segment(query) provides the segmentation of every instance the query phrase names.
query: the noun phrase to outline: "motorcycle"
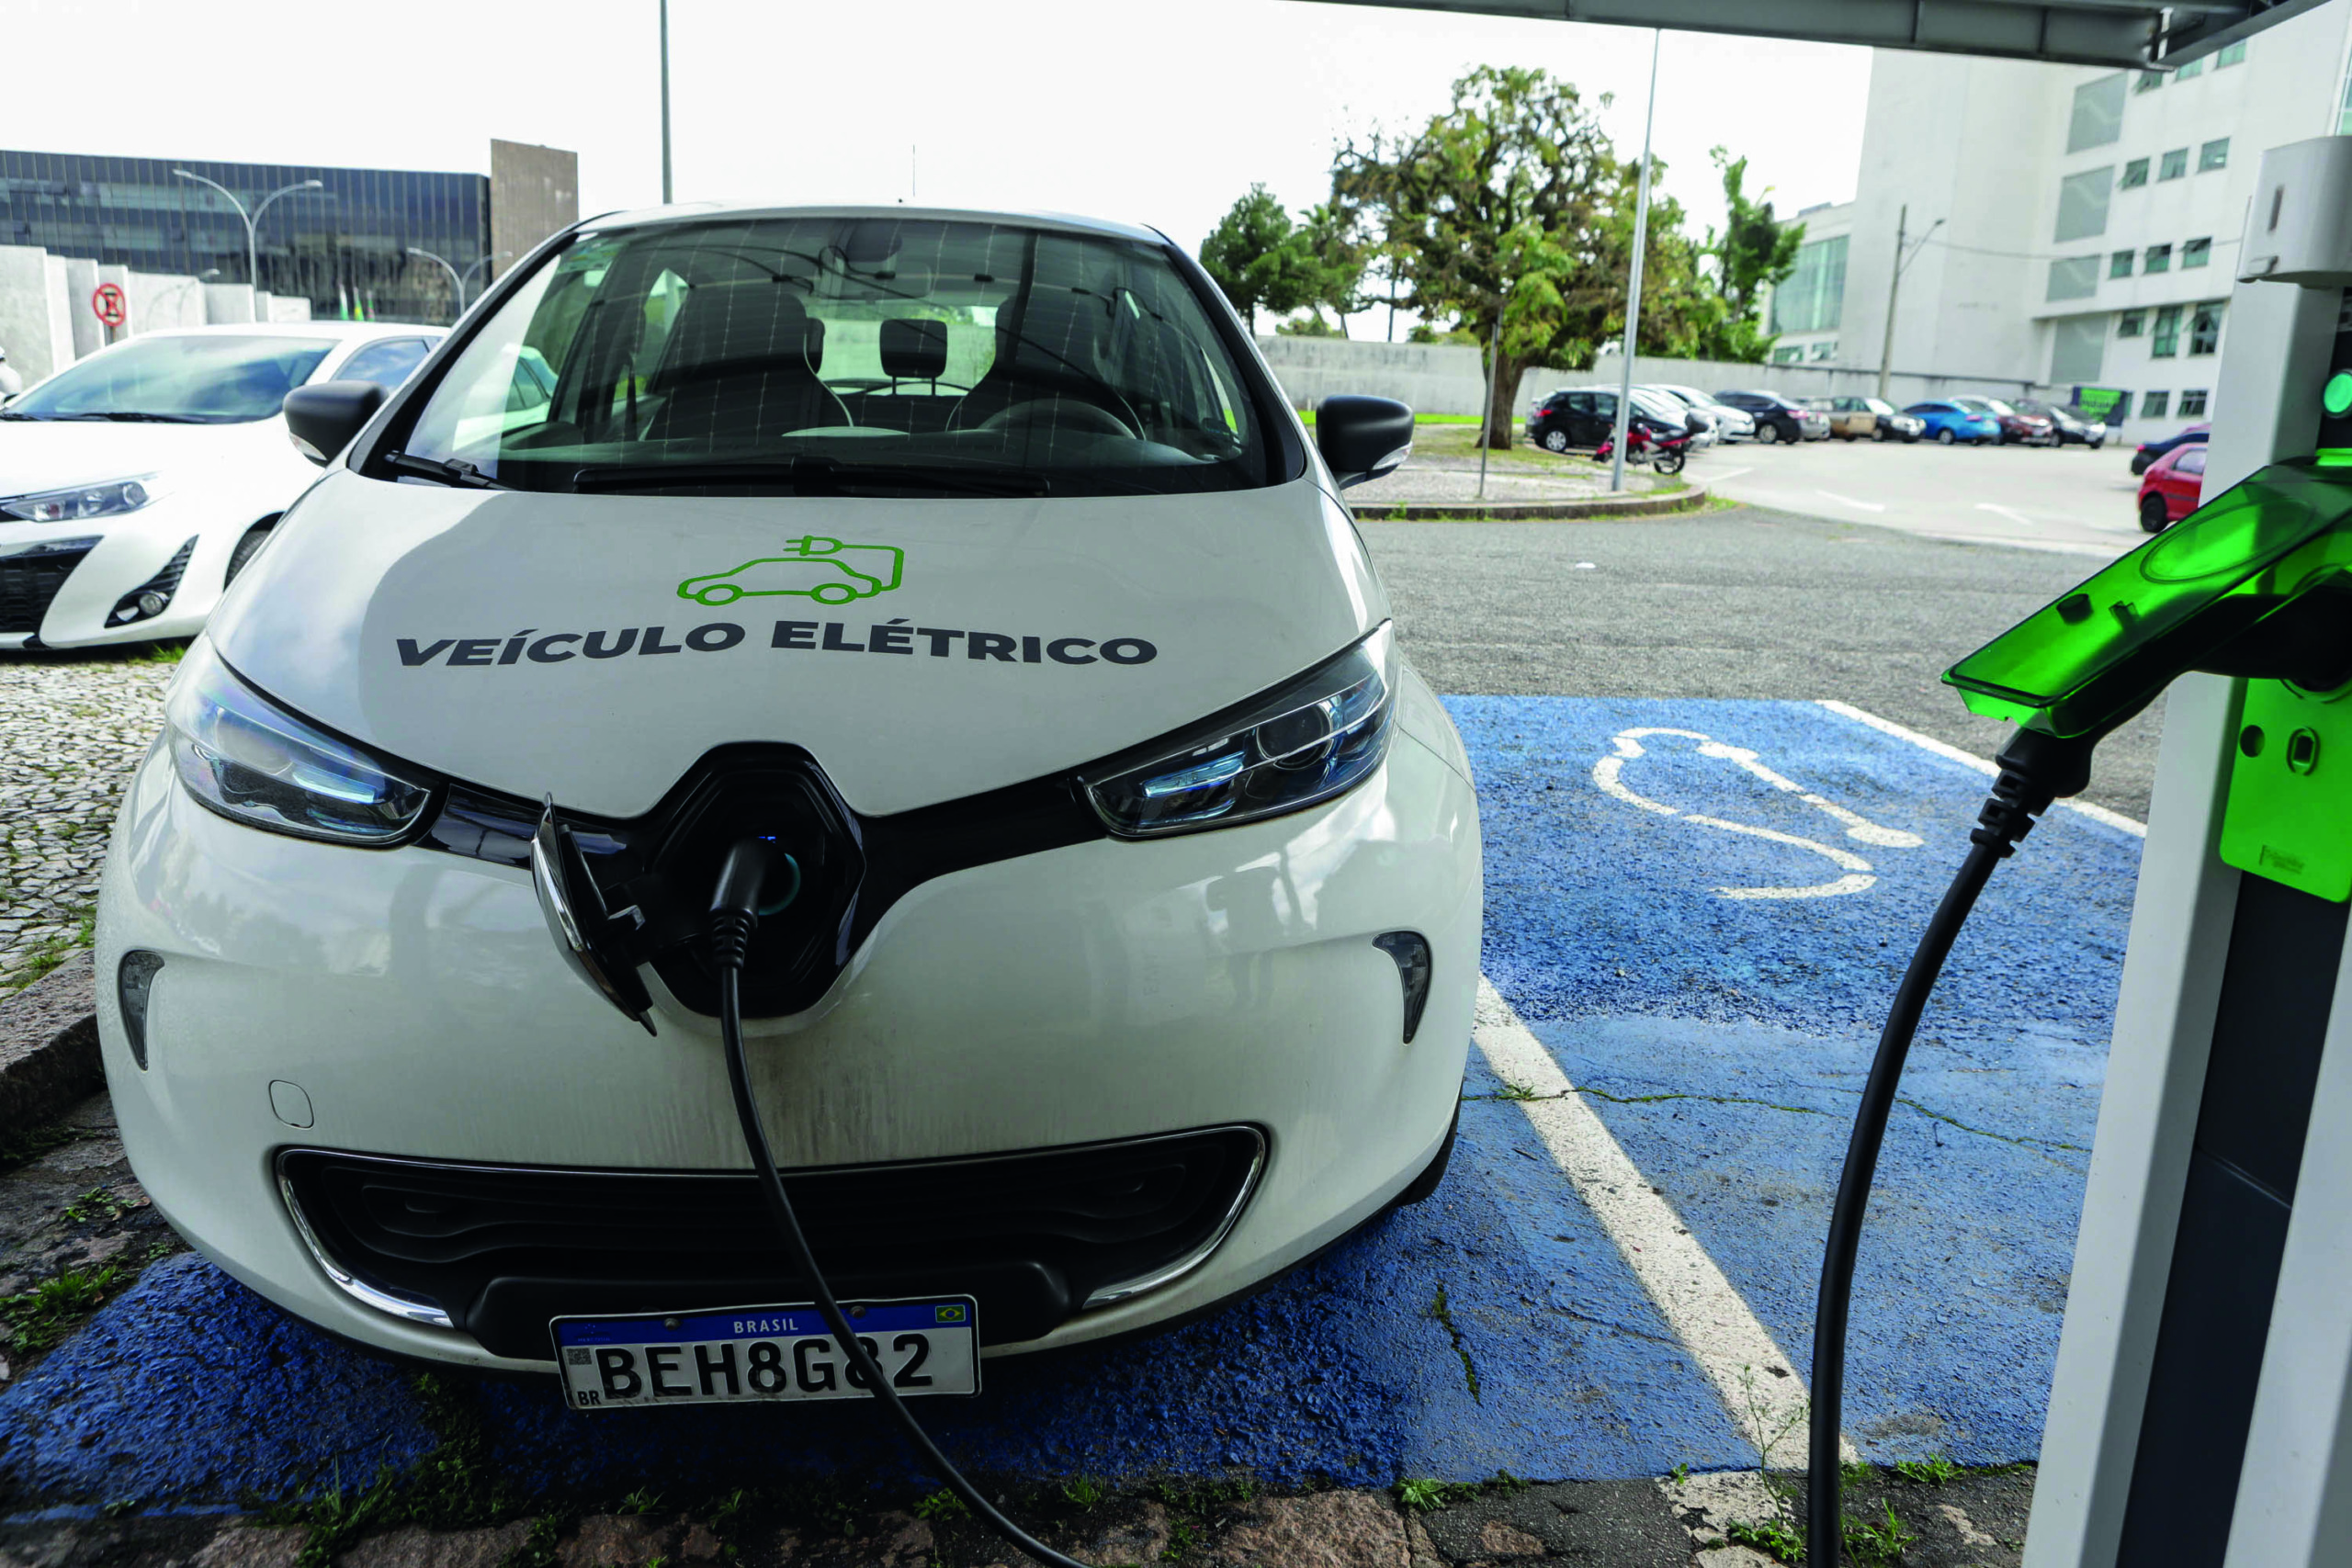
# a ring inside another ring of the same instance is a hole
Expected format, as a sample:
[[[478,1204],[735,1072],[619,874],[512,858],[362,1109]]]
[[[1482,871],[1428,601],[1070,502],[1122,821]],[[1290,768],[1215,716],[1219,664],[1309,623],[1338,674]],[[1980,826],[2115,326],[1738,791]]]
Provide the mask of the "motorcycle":
[[[1653,435],[1645,425],[1635,424],[1629,426],[1626,459],[1631,464],[1649,464],[1658,474],[1671,476],[1682,470],[1695,437],[1688,431],[1673,435]],[[1610,462],[1614,451],[1613,438],[1605,439],[1595,454],[1595,461]]]

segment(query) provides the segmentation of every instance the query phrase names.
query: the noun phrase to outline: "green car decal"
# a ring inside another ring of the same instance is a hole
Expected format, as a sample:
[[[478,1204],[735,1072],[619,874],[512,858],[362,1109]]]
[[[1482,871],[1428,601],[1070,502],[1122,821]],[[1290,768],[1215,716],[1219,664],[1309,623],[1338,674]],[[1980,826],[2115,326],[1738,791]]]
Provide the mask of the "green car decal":
[[[678,596],[714,607],[752,596],[800,595],[826,604],[842,604],[899,587],[904,551],[892,546],[845,543],[821,536],[808,536],[785,543],[789,554],[755,558],[728,571],[686,579],[678,585]]]

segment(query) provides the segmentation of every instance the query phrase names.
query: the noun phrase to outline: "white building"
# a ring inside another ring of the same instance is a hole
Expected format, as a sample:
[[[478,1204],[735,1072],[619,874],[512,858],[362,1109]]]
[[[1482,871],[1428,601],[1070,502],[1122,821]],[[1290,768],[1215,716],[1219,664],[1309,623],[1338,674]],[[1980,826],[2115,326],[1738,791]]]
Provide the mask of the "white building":
[[[1839,361],[1849,243],[1855,207],[1851,204],[1824,204],[1802,209],[1790,222],[1802,224],[1804,235],[1791,276],[1768,294],[1764,316],[1770,330],[1780,335],[1770,356],[1775,363],[1820,363]]]
[[[1816,324],[1786,338],[1810,361],[1826,335],[1837,341],[1826,356],[1847,368],[1878,368],[1898,227],[1907,242],[1890,364],[1894,373],[2011,383],[2064,400],[2077,387],[2127,393],[2130,422],[2174,423],[2208,412],[2240,233],[2263,150],[2352,128],[2352,0],[2331,1],[2172,73],[2120,73],[1887,50],[1875,53],[1856,200],[1840,209],[1845,286],[1828,333]]]

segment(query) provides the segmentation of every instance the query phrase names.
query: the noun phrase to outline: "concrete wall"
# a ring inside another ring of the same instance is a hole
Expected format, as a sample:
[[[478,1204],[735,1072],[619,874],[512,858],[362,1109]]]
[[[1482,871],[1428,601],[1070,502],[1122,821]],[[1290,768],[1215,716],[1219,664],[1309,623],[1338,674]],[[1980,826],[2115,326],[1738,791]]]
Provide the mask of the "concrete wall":
[[[6,348],[10,365],[28,387],[72,359],[71,330],[54,305],[46,252],[37,247],[0,246],[0,348]]]
[[[579,220],[577,152],[492,139],[491,142],[491,247],[493,258],[487,271],[492,279],[546,239]]]
[[[99,280],[97,263],[85,258],[65,257],[62,261],[73,344],[76,359],[105,345],[104,329],[92,309],[92,299]]]
[[[311,301],[307,298],[281,298],[271,296],[268,299],[268,312],[264,319],[275,322],[300,322],[311,320]]]
[[[1332,394],[1350,393],[1392,398],[1408,404],[1419,412],[1476,415],[1484,390],[1484,356],[1478,348],[1458,344],[1421,344],[1262,335],[1256,340],[1260,350],[1294,408],[1308,409]]]
[[[205,320],[208,324],[230,324],[250,322],[255,320],[255,291],[247,284],[206,284],[201,286],[205,302]]]
[[[134,333],[204,324],[203,294],[193,276],[131,272],[126,288],[130,300],[130,328]]]

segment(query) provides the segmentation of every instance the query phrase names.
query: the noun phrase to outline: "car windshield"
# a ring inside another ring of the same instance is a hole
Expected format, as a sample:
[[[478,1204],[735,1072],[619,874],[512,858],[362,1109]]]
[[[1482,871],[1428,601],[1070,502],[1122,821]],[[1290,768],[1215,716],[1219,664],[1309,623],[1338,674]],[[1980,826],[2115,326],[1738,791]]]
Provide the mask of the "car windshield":
[[[1878,415],[1892,415],[1895,412],[1891,405],[1877,398],[1864,398],[1860,400],[1865,409]]]
[[[1239,370],[1195,294],[1156,244],[990,221],[805,215],[671,224],[576,237],[497,308],[436,385],[402,445],[409,458],[469,464],[501,485],[535,491],[604,491],[1129,494],[1233,490],[1272,482],[1268,435]]]
[[[277,416],[288,391],[303,384],[333,346],[332,342],[282,335],[146,335],[82,360],[11,401],[5,412],[9,418],[209,423],[249,423]]]

